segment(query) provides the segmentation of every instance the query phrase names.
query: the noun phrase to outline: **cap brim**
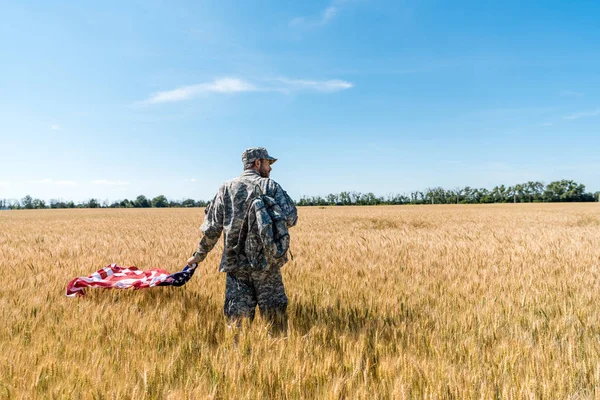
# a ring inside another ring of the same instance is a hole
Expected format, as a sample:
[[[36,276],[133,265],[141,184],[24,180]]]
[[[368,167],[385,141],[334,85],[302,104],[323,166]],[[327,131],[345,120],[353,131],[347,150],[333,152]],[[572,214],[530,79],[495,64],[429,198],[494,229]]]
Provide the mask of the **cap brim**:
[[[269,156],[269,157],[265,159],[268,160],[270,164],[272,164],[276,162],[277,160],[278,159]]]

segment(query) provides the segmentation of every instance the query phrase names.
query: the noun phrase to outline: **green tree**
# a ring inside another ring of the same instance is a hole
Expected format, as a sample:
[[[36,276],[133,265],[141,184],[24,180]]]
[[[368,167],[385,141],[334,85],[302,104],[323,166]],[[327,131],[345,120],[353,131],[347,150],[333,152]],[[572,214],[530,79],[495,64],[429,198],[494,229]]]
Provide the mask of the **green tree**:
[[[33,204],[33,200],[31,196],[30,195],[26,195],[21,201],[21,206],[25,209],[32,209],[34,208]]]
[[[359,204],[360,198],[361,200],[362,194],[359,192],[353,191],[349,193],[350,199],[350,204]]]
[[[67,203],[63,202],[65,201],[55,199],[51,199],[50,202],[50,208],[67,208]]]
[[[338,196],[335,194],[330,194],[328,195],[327,196],[327,201],[329,204],[330,205],[336,205],[337,203]]]
[[[366,205],[376,205],[381,203],[380,199],[374,194],[374,193],[370,192],[364,195],[364,201]]]
[[[532,203],[533,191],[532,182],[530,181],[524,184],[523,185],[523,189],[524,195],[528,202]]]
[[[92,198],[83,204],[84,207],[91,208],[99,208],[100,206],[99,200]]]
[[[473,202],[473,190],[471,187],[467,186],[466,187],[462,189],[462,192],[463,196],[460,202],[462,203],[469,204]]]
[[[32,204],[33,208],[38,209],[42,209],[46,208],[46,204],[44,200],[38,199],[37,198],[33,200]]]
[[[134,202],[134,207],[139,208],[147,208],[151,207],[150,201],[143,195],[139,195]]]
[[[557,202],[565,202],[582,201],[585,190],[585,186],[572,180],[561,180],[552,182],[546,186],[546,190],[543,197],[548,201]]]
[[[152,207],[162,208],[169,207],[169,203],[167,199],[164,195],[160,195],[152,199]]]
[[[513,201],[514,203],[518,202],[522,202],[524,197],[525,185],[527,184],[516,184],[513,188]]]
[[[195,205],[195,201],[192,199],[186,199],[180,204],[184,207],[194,207]]]
[[[534,181],[536,182],[531,182],[530,189],[532,191],[532,195],[533,201],[541,201],[543,197],[543,193],[545,188],[545,184],[544,183],[539,181]]]
[[[503,183],[499,188],[500,202],[504,203],[507,202],[508,194],[508,189]]]
[[[481,188],[480,190],[479,188],[479,202],[487,204],[488,203],[493,203],[493,197],[492,192],[485,188]]]
[[[351,204],[351,197],[349,192],[343,191],[339,194],[339,201],[340,201],[342,205],[347,205]]]
[[[464,189],[462,188],[458,188],[458,187],[451,191],[453,199],[452,203],[459,204],[461,198],[462,198],[464,191]]]
[[[119,206],[122,208],[133,208],[134,206],[134,205],[130,200],[126,199],[123,200],[119,202]]]
[[[426,188],[424,192],[425,200],[426,203],[429,204],[435,204],[434,189],[432,188]]]
[[[517,192],[515,187],[513,186],[509,186],[506,191],[507,201],[510,202],[516,203],[516,194]]]

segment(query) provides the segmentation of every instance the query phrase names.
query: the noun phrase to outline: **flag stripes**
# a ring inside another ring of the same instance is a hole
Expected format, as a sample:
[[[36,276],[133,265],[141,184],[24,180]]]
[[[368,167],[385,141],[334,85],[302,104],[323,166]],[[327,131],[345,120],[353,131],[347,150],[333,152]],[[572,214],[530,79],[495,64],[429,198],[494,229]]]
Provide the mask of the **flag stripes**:
[[[155,268],[147,270],[139,270],[136,266],[122,267],[115,264],[111,264],[106,267],[99,270],[87,277],[79,277],[72,280],[67,284],[66,293],[66,297],[76,297],[85,295],[85,289],[90,287],[111,288],[125,289],[130,288],[138,289],[159,286],[183,286],[193,276],[196,266],[191,267],[187,266],[181,271],[171,274],[166,270],[159,268]]]

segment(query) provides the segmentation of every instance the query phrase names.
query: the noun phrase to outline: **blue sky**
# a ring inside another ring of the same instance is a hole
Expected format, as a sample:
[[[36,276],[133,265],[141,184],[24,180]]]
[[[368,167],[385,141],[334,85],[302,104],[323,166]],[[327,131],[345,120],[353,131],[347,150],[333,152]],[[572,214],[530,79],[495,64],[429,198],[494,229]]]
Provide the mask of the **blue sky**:
[[[295,198],[349,190],[384,194],[408,192],[434,186],[448,187],[508,185],[530,180],[575,179],[592,191],[600,190],[600,1],[386,1],[380,0],[268,1],[142,1],[124,2],[0,2],[0,198],[21,198],[27,194],[44,199],[57,198],[81,201],[92,197],[111,200],[163,194],[172,199],[210,199],[222,182],[241,173],[241,152],[247,147],[262,146],[279,159],[271,175]]]

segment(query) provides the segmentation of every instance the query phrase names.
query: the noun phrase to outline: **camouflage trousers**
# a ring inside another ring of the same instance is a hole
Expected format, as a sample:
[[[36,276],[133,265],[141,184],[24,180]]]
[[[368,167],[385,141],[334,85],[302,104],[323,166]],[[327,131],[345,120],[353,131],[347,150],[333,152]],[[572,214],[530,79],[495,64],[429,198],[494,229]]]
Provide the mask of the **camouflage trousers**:
[[[257,304],[262,317],[273,325],[274,330],[278,331],[285,330],[287,326],[287,316],[286,312],[288,301],[284,288],[281,272],[279,268],[274,268],[267,270],[257,271],[244,268],[240,268],[226,274],[226,289],[224,309],[224,313],[228,320],[238,320],[245,318],[254,319]]]

